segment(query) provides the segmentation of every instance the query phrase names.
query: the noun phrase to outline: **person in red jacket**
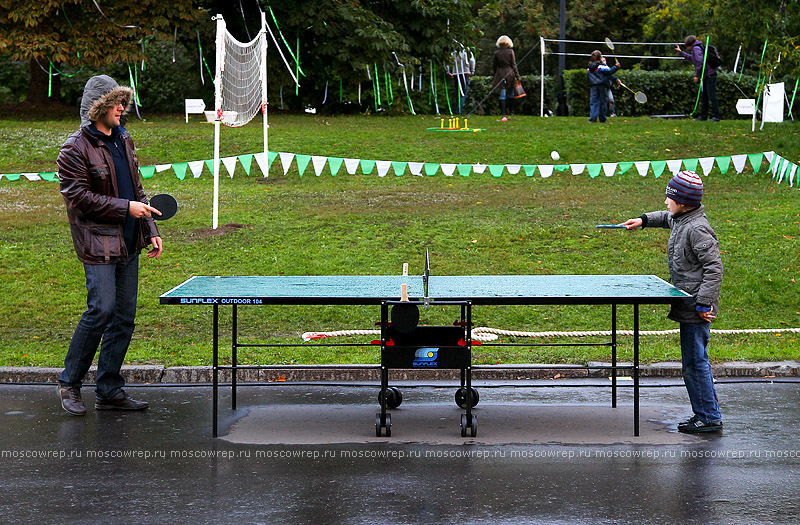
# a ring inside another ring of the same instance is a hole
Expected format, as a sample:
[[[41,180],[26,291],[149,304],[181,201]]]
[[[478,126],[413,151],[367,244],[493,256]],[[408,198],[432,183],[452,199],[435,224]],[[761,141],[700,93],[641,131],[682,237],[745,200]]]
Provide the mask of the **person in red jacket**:
[[[65,358],[65,367],[58,377],[58,392],[62,407],[72,415],[81,416],[87,413],[79,390],[100,346],[97,368],[95,409],[100,410],[144,410],[148,403],[130,398],[123,389],[125,382],[120,372],[134,330],[138,285],[138,261],[140,251],[152,244],[147,256],[158,258],[163,251],[163,243],[151,215],[161,213],[149,205],[140,180],[138,162],[133,141],[124,126],[126,119],[124,114],[133,97],[132,89],[120,86],[108,75],[91,77],[86,83],[81,104],[81,128],[70,136],[61,148],[57,161],[60,190],[65,202],[74,246],[79,259],[84,265],[87,293],[87,307],[76,328]]]

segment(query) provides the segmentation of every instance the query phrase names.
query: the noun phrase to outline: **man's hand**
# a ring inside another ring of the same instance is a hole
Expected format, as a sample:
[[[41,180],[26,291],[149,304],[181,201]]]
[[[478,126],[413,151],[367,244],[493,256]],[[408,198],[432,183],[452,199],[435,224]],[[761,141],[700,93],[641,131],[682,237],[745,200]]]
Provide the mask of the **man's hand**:
[[[698,77],[696,75],[694,78],[694,83],[698,83],[699,81]]]
[[[707,322],[710,322],[717,317],[714,314],[712,309],[712,311],[704,312],[697,312],[698,316]]]
[[[150,218],[153,213],[160,216],[161,212],[153,207],[138,201],[131,200],[129,202],[128,211],[129,215],[135,218],[141,218],[145,217]]]
[[[616,67],[621,68],[621,65],[619,61],[616,61]]]
[[[641,218],[635,218],[629,219],[621,224],[629,230],[634,230],[641,229],[643,222]]]
[[[677,52],[681,52],[681,50],[680,45],[676,45],[674,49]]]
[[[148,251],[147,256],[150,258],[154,258],[158,259],[161,254],[163,250],[163,242],[160,236],[152,237],[151,236],[150,241],[153,247],[152,249]]]

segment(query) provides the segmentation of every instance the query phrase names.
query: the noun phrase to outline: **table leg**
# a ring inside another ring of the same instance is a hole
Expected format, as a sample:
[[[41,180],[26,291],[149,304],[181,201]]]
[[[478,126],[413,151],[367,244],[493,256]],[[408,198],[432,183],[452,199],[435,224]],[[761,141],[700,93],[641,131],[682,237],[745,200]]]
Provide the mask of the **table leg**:
[[[634,324],[633,357],[634,361],[633,366],[633,380],[634,384],[633,388],[634,420],[634,436],[639,436],[639,396],[640,392],[639,387],[639,305],[634,303]]]
[[[617,305],[613,303],[612,308],[612,367],[611,371],[612,391],[612,408],[617,408],[617,368],[616,370],[617,362]]]
[[[218,305],[213,305],[212,330],[212,416],[212,436],[216,438],[218,435]]]
[[[238,319],[237,305],[232,305],[232,358],[231,381],[232,388],[231,395],[232,410],[236,410],[237,402],[237,357]]]

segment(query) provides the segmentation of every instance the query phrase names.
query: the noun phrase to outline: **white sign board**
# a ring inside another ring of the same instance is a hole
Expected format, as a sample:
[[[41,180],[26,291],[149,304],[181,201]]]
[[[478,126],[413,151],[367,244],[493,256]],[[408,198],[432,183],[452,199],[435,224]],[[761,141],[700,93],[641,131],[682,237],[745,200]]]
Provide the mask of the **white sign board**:
[[[773,84],[768,84],[765,89],[762,110],[762,122],[783,122],[785,90],[784,82]]]
[[[738,99],[736,107],[738,114],[743,115],[751,115],[755,113],[756,101],[755,99]]]

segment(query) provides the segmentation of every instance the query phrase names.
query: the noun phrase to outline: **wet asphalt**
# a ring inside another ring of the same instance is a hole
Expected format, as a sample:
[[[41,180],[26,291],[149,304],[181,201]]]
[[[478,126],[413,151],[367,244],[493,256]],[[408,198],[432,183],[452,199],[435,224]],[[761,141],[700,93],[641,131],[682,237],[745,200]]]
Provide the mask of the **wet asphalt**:
[[[675,432],[675,425],[690,414],[684,387],[676,380],[643,380],[641,436],[633,437],[630,389],[622,391],[617,409],[611,409],[607,384],[595,379],[564,382],[536,381],[514,385],[479,384],[478,436],[461,439],[451,383],[401,385],[404,403],[393,411],[393,437],[376,438],[374,427],[376,385],[277,385],[239,388],[237,411],[230,410],[229,389],[222,389],[220,438],[211,438],[211,390],[208,386],[128,387],[131,396],[149,401],[152,408],[142,413],[95,412],[91,387],[83,389],[89,412],[83,418],[71,417],[60,408],[54,386],[0,386],[0,518],[4,522],[64,523],[71,520],[86,523],[146,522],[349,523],[795,523],[800,519],[800,382],[774,380],[717,383],[725,428],[719,435],[688,436]]]

